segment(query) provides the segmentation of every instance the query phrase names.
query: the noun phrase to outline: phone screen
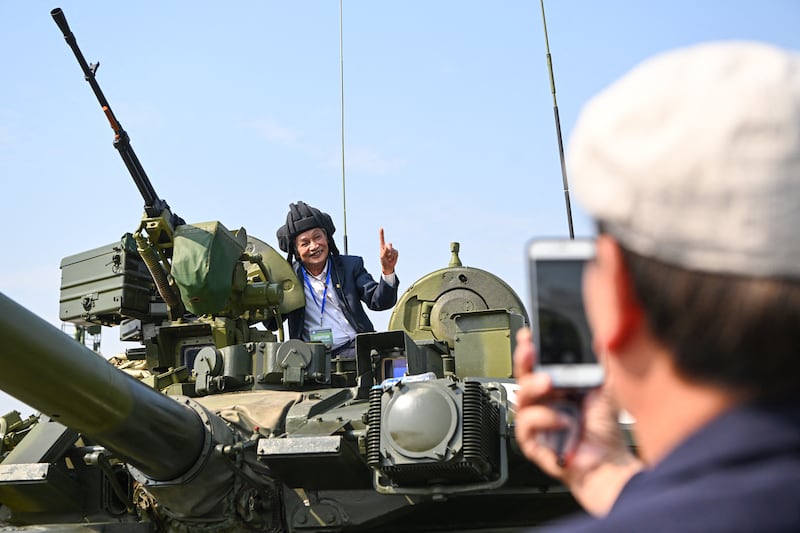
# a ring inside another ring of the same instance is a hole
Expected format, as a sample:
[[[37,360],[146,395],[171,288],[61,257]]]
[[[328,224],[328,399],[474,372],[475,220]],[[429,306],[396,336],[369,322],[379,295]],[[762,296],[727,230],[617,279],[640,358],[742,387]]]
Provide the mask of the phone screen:
[[[584,261],[578,260],[543,260],[537,260],[536,268],[537,306],[537,328],[539,340],[538,347],[541,364],[572,364],[593,363],[597,361],[592,349],[588,323],[585,316],[582,297],[582,276]]]

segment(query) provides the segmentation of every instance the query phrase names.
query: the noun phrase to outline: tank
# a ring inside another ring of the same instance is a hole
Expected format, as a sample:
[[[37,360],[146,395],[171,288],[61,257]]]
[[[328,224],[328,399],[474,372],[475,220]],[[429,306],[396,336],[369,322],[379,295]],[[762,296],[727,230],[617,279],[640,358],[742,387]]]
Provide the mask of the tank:
[[[139,225],[116,241],[61,260],[60,318],[81,328],[118,327],[122,339],[140,344],[109,361],[0,293],[0,388],[39,411],[27,419],[12,411],[0,419],[0,519],[3,529],[16,531],[203,532],[248,531],[517,531],[578,509],[569,493],[526,461],[514,444],[513,431],[515,386],[511,371],[515,331],[529,322],[523,304],[511,288],[491,273],[462,265],[457,242],[451,245],[449,264],[416,281],[399,299],[385,331],[357,335],[355,359],[332,357],[323,344],[284,338],[282,316],[304,305],[303,288],[287,261],[268,244],[241,229],[231,230],[218,221],[186,224],[155,191],[74,40],[61,10],[52,12],[115,132],[115,144],[145,202]]]

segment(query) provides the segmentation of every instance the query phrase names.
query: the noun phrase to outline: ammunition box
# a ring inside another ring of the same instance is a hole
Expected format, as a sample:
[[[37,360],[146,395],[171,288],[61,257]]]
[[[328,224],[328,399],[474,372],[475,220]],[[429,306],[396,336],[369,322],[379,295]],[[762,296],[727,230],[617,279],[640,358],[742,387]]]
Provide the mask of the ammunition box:
[[[120,241],[64,258],[60,266],[62,272],[60,294],[60,320],[86,326],[94,324],[109,325],[119,325],[124,318],[146,318],[155,293],[152,278],[144,263],[137,252],[135,243],[131,234],[126,233]]]

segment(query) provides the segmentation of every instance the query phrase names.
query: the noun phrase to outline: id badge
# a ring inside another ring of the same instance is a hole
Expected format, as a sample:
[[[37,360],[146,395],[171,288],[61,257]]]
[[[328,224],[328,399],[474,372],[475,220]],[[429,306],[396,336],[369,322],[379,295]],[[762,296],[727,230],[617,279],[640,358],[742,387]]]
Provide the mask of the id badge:
[[[310,335],[310,341],[315,342],[320,342],[324,344],[327,350],[329,350],[332,348],[333,340],[333,336],[332,329],[328,328],[323,329],[311,330]]]

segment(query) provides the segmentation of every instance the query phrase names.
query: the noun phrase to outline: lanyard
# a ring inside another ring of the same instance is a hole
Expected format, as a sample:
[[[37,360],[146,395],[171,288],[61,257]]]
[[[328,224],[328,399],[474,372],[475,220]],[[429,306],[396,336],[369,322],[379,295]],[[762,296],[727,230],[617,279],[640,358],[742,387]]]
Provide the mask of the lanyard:
[[[329,259],[327,266],[327,273],[325,282],[325,286],[322,297],[322,303],[317,302],[315,291],[310,283],[307,272],[304,266],[302,269],[304,280],[310,291],[315,303],[320,306],[320,326],[322,323],[322,319],[324,315],[325,308],[327,297],[326,299],[331,274],[330,261]]]

